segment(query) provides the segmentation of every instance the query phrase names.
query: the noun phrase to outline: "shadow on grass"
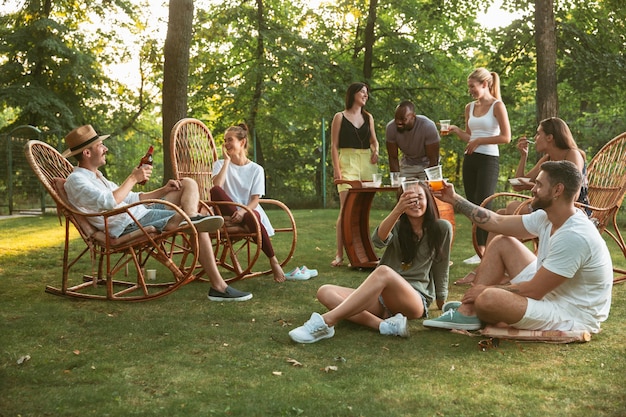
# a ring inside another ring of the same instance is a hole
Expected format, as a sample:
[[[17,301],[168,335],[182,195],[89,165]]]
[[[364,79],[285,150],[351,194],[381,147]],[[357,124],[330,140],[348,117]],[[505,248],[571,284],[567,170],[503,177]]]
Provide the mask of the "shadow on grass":
[[[334,226],[337,210],[299,210],[294,212],[300,232],[296,254],[290,266],[303,265],[320,270],[320,275],[310,281],[275,284],[270,276],[239,282],[237,288],[254,292],[254,299],[244,303],[215,303],[207,300],[208,283],[193,282],[166,297],[146,303],[121,303],[72,300],[43,293],[44,285],[59,281],[63,245],[51,243],[29,243],[23,248],[20,235],[61,229],[55,217],[47,216],[26,223],[0,221],[2,279],[0,321],[3,354],[0,363],[0,415],[13,416],[141,415],[294,416],[621,416],[626,408],[626,395],[622,381],[626,370],[624,284],[614,286],[611,316],[590,343],[565,345],[501,342],[498,349],[478,350],[479,338],[425,329],[419,320],[410,322],[410,339],[384,337],[368,329],[344,321],[336,326],[336,337],[311,345],[292,344],[286,332],[305,321],[312,311],[324,311],[315,298],[316,289],[325,282],[356,286],[367,276],[367,271],[329,267],[334,251]],[[458,218],[450,280],[463,275],[470,269],[460,261],[471,254],[469,223]],[[451,285],[449,299],[458,299],[464,289]],[[5,252],[6,239],[13,240],[11,253]],[[386,213],[375,211],[372,219],[380,219]]]

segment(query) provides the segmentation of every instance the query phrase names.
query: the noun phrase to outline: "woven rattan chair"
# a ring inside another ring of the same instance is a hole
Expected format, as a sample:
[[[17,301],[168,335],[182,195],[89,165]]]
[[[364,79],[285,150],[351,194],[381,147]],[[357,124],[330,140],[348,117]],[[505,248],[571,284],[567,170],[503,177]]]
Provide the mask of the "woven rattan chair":
[[[128,209],[138,204],[164,203],[178,212],[190,223],[189,217],[175,205],[163,200],[147,200],[121,208],[97,214],[85,214],[75,209],[69,202],[64,188],[65,180],[73,170],[72,164],[50,145],[39,141],[31,140],[25,145],[26,158],[36,175],[56,204],[59,217],[65,218],[65,240],[62,267],[61,286],[47,286],[46,291],[53,294],[79,298],[128,301],[141,301],[153,299],[166,295],[194,278],[193,272],[198,258],[197,251],[191,248],[198,248],[196,228],[188,228],[184,234],[181,230],[158,233],[154,227],[140,227],[136,231],[113,239],[107,231],[108,219],[118,214],[129,213]],[[98,230],[87,220],[96,215],[105,217],[105,231]],[[146,270],[156,269],[156,279],[147,279]],[[77,230],[80,237],[77,241],[73,228]]]
[[[174,177],[178,179],[188,177],[195,179],[200,187],[201,200],[207,210],[222,216],[221,207],[235,205],[244,210],[251,211],[247,206],[236,203],[210,200],[210,189],[212,185],[212,165],[218,158],[215,142],[209,129],[201,121],[191,118],[186,118],[177,122],[172,130],[170,138],[170,148]],[[255,266],[261,252],[261,231],[257,220],[256,230],[250,230],[238,224],[231,224],[225,215],[225,225],[216,233],[212,234],[217,262],[222,271],[222,275],[227,282],[250,278],[271,273],[269,265],[259,268]],[[273,199],[264,198],[259,201],[263,206],[275,230],[272,241],[279,263],[283,266],[291,259],[295,251],[297,240],[296,223],[290,210],[284,203]]]
[[[608,234],[618,246],[626,261],[626,245],[617,221],[617,216],[626,193],[626,131],[611,140],[593,157],[589,165],[587,174],[589,191],[589,206],[579,205],[579,207],[592,210],[591,217],[600,232]],[[626,281],[626,269],[614,268],[614,272],[618,275],[614,279],[614,283]]]
[[[596,225],[600,233],[605,233],[612,238],[626,259],[626,245],[617,221],[617,217],[626,192],[626,131],[605,144],[592,159],[588,166],[587,172],[589,205],[575,204],[580,208],[591,211],[590,218]],[[504,198],[530,201],[531,197],[526,195],[511,193],[497,193],[485,200],[481,205]],[[626,281],[626,269],[614,268],[615,275],[614,283]],[[478,247],[476,241],[475,225],[473,231],[474,246],[478,254]]]

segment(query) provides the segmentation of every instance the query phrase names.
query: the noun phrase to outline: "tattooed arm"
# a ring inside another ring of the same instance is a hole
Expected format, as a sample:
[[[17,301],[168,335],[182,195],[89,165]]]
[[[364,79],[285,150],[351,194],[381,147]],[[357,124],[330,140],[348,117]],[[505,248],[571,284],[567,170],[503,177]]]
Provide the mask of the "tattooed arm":
[[[490,232],[521,238],[532,238],[533,236],[528,233],[524,227],[521,216],[513,215],[500,215],[488,209],[484,208],[472,203],[456,193],[452,184],[446,183],[444,188],[438,197],[442,200],[452,204],[456,212],[460,213],[466,216],[475,224],[479,227]]]

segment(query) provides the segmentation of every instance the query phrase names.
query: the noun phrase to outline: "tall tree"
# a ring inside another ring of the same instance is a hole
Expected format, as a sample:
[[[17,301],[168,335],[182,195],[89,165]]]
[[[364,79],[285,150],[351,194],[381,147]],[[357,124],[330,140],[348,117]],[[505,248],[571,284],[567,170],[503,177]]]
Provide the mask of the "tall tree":
[[[535,0],[535,38],[537,58],[537,87],[536,91],[537,105],[537,122],[545,118],[558,116],[557,72],[557,39],[553,0]]]
[[[265,20],[265,10],[263,0],[256,0],[256,46],[255,57],[256,67],[253,72],[254,76],[254,88],[247,124],[252,136],[249,140],[253,140],[257,157],[257,162],[264,166],[264,161],[263,148],[259,142],[256,142],[256,123],[262,96],[266,73],[265,68],[265,38],[267,31],[267,26]]]
[[[372,79],[373,73],[372,62],[373,64],[374,44],[376,39],[375,34],[375,30],[377,11],[378,0],[370,0],[369,4],[366,27],[365,28],[365,34],[363,66],[363,76],[365,81],[369,83]]]
[[[193,0],[169,0],[169,17],[167,34],[164,49],[163,100],[162,104],[163,114],[163,142],[165,151],[170,148],[170,133],[176,122],[187,116],[187,106],[190,48],[193,30],[193,23],[194,7]],[[164,182],[173,176],[170,153],[164,151]]]

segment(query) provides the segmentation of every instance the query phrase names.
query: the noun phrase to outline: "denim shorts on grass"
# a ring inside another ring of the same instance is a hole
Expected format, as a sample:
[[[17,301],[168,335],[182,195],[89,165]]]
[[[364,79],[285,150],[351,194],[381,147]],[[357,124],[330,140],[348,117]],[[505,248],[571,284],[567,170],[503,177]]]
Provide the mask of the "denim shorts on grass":
[[[144,227],[153,226],[161,233],[168,222],[177,212],[166,208],[165,204],[152,204],[147,210],[146,214],[137,221]],[[134,221],[124,229],[121,235],[127,234],[139,229],[138,225]]]
[[[427,318],[428,316],[428,304],[426,299],[422,293],[418,291],[419,294],[422,300],[422,301],[424,308],[424,312],[422,317],[420,318]],[[385,317],[382,318],[387,318],[392,317],[392,313],[387,307],[384,302],[382,295],[379,296],[379,301],[383,308],[385,312]]]

